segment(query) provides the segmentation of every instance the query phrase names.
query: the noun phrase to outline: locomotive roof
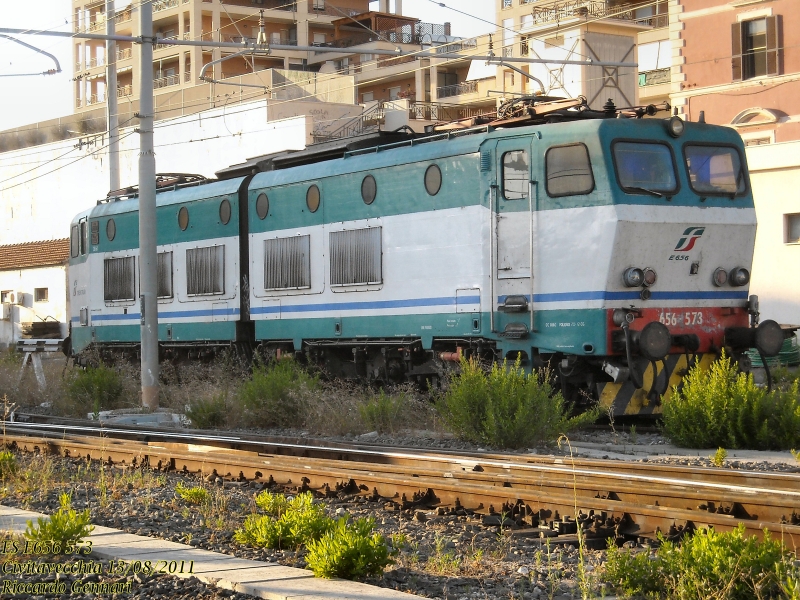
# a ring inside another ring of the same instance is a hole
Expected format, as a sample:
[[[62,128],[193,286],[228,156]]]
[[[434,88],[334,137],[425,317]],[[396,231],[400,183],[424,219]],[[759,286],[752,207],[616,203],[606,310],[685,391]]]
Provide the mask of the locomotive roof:
[[[218,181],[214,181],[201,185],[181,188],[174,190],[162,191],[157,193],[156,200],[157,206],[164,206],[198,200],[236,194],[244,178],[240,178]],[[103,202],[94,207],[79,214],[73,218],[73,224],[86,216],[97,217],[138,211],[138,197],[117,201]]]

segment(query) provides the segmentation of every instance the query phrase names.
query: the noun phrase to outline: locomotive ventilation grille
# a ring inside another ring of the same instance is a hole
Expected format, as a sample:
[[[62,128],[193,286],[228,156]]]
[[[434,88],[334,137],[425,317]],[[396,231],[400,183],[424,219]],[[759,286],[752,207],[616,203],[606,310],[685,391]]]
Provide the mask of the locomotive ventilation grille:
[[[381,252],[381,227],[335,232],[330,233],[331,285],[346,285],[378,283],[382,283]]]

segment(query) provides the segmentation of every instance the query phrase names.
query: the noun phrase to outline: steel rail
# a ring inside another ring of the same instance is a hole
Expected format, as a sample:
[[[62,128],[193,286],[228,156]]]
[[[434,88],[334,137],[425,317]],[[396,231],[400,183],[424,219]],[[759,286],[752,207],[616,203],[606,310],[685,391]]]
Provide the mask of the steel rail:
[[[660,478],[643,481],[624,482],[625,475],[617,475],[614,490],[597,484],[614,473],[604,471],[595,482],[587,471],[584,477],[560,467],[551,473],[538,469],[539,478],[522,478],[511,475],[501,478],[490,472],[464,467],[464,461],[459,459],[460,470],[452,469],[452,462],[445,464],[437,456],[417,455],[415,468],[410,462],[395,464],[271,454],[184,442],[151,441],[143,444],[133,441],[70,435],[57,437],[53,431],[45,436],[6,425],[6,440],[28,449],[36,448],[67,456],[79,456],[127,466],[149,465],[154,468],[208,474],[239,480],[269,480],[298,489],[311,489],[326,495],[341,493],[369,495],[376,499],[385,499],[401,510],[420,505],[446,505],[491,513],[506,512],[514,518],[532,525],[550,524],[548,531],[561,528],[564,515],[579,515],[589,535],[600,537],[619,534],[651,537],[657,531],[676,533],[688,528],[709,526],[728,531],[742,522],[748,532],[760,535],[763,529],[778,532],[795,544],[800,543],[800,526],[780,522],[797,506],[797,492],[748,488],[739,493],[731,485],[726,500],[709,501],[708,494],[699,492],[695,482],[677,482]],[[706,510],[691,510],[685,506],[700,501],[706,505]],[[407,460],[410,454],[393,452]],[[716,503],[726,508],[718,513]]]

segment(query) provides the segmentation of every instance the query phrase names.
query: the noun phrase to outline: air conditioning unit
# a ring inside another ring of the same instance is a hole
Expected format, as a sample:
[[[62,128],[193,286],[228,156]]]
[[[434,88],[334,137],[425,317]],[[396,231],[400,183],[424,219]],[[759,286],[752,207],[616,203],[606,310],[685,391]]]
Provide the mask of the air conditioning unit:
[[[22,305],[24,300],[24,292],[18,291],[14,292],[13,293],[14,299],[11,303],[18,305]]]

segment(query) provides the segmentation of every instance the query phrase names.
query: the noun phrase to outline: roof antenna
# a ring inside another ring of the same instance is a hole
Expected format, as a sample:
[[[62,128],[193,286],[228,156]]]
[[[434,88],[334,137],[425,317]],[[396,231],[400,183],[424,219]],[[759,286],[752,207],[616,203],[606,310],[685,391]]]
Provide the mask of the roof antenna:
[[[706,123],[704,110],[699,111],[699,115],[698,122],[701,123]]]

